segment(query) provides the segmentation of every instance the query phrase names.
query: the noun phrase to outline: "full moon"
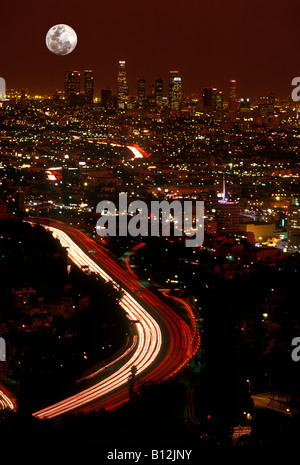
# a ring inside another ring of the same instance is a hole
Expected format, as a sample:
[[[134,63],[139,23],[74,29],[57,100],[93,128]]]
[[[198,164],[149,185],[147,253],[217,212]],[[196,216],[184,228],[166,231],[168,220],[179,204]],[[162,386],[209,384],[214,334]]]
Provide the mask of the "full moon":
[[[48,49],[53,53],[57,55],[66,55],[72,52],[75,48],[77,44],[77,36],[74,30],[70,26],[63,24],[58,24],[49,29],[46,36],[46,44]]]

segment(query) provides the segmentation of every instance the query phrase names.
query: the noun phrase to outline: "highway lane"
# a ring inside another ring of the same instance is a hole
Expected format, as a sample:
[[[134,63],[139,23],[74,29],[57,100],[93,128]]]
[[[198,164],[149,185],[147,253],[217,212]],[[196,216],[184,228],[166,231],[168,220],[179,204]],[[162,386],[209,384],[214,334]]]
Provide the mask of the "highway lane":
[[[68,247],[68,254],[70,259],[79,266],[88,266],[90,271],[97,273],[106,281],[112,281],[116,287],[121,286],[123,293],[120,303],[123,308],[128,314],[130,319],[140,321],[136,324],[137,338],[137,343],[130,359],[124,358],[124,364],[115,372],[99,382],[62,401],[32,414],[39,418],[51,418],[67,412],[79,410],[87,410],[104,407],[108,409],[114,408],[121,403],[128,400],[128,376],[133,365],[137,367],[137,388],[150,381],[159,382],[170,377],[180,370],[193,355],[197,349],[194,330],[157,296],[145,287],[136,279],[119,266],[112,257],[92,240],[80,231],[52,221],[46,225],[59,240],[64,247]],[[87,253],[90,249],[95,250],[92,257]]]
[[[9,409],[7,410],[12,410],[16,411],[17,409],[15,401],[13,397],[4,387],[0,385],[0,410]]]
[[[185,300],[183,298],[171,295],[165,292],[161,292],[165,295],[165,297],[176,301],[183,305],[190,319],[191,325],[193,332],[193,338],[195,346],[194,351],[197,351],[200,345],[200,335],[197,329],[196,318],[192,306]],[[133,247],[130,252],[125,255],[125,265],[128,272],[137,280],[139,279],[132,269],[130,262],[131,256],[135,253],[146,244],[142,242]]]
[[[135,295],[136,299],[142,299],[142,304],[146,306],[147,310],[156,318],[160,317],[160,324],[166,326],[167,330],[165,337],[170,336],[169,356],[174,350],[176,354],[182,349],[182,355],[185,349],[189,352],[184,354],[185,360],[195,353],[199,345],[199,334],[195,332],[195,320],[193,314],[191,320],[191,327],[175,313],[175,311],[162,301],[161,297],[148,290],[139,280],[137,276],[129,276],[127,272],[121,268],[103,248],[99,247],[95,249],[95,242],[87,236],[83,235],[80,231],[74,230],[76,240],[82,248],[95,250],[94,257],[101,261],[102,266],[106,267],[107,270],[113,271],[116,278],[121,286],[130,286],[130,290],[136,293]],[[190,315],[192,311],[190,304],[184,303]],[[168,359],[168,367],[170,368],[171,359]],[[177,358],[175,363],[179,362]],[[175,367],[174,374],[177,370]],[[182,301],[184,299],[176,299]],[[85,238],[82,240],[82,235]]]

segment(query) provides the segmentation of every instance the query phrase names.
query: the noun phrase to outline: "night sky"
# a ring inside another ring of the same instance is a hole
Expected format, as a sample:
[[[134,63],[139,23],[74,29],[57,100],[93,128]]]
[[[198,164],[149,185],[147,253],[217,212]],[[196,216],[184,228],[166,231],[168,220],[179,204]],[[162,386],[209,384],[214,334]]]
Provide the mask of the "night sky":
[[[300,47],[299,30],[300,0],[150,0],[111,0],[107,1],[95,0],[1,0],[1,24],[0,28],[1,46],[0,75],[6,79],[7,88],[25,88],[31,93],[53,93],[56,89],[63,90],[63,73],[65,69],[93,69],[95,80],[95,95],[99,94],[101,88],[109,87],[115,90],[118,60],[126,60],[130,95],[136,95],[136,80],[143,76],[147,82],[147,93],[156,78],[167,80],[169,70],[178,69],[182,78],[184,94],[201,94],[204,86],[215,85],[228,95],[228,79],[235,78],[238,82],[237,92],[239,97],[264,96],[271,90],[279,97],[290,96],[292,78],[300,75]],[[69,24],[77,33],[78,43],[74,52],[66,56],[56,56],[46,48],[45,37],[49,28],[58,23]],[[165,81],[165,94],[168,85]]]

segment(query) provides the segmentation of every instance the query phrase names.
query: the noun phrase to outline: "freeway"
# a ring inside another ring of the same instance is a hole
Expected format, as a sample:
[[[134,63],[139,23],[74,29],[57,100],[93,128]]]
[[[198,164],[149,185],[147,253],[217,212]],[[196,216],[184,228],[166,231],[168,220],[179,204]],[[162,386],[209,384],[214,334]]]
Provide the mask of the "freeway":
[[[0,385],[0,410],[6,410],[4,409],[16,411],[17,410],[16,403],[13,396],[10,394],[4,386]]]
[[[62,246],[67,247],[69,259],[78,265],[98,274],[106,281],[111,281],[114,286],[123,289],[120,304],[127,313],[130,320],[134,322],[136,335],[131,350],[127,350],[125,356],[119,356],[114,369],[102,370],[101,379],[95,374],[92,384],[86,388],[82,388],[78,393],[63,400],[33,413],[36,418],[52,418],[68,412],[85,411],[104,408],[108,410],[115,408],[129,399],[128,378],[134,365],[137,370],[135,390],[139,390],[144,383],[155,382],[160,382],[169,378],[182,369],[199,348],[199,335],[193,326],[192,321],[188,322],[182,318],[156,294],[143,286],[137,277],[131,275],[116,262],[109,253],[82,232],[53,220],[30,219],[29,222],[37,222],[51,231],[54,236],[60,240]],[[92,256],[88,253],[93,250]],[[89,379],[93,378],[92,374]]]

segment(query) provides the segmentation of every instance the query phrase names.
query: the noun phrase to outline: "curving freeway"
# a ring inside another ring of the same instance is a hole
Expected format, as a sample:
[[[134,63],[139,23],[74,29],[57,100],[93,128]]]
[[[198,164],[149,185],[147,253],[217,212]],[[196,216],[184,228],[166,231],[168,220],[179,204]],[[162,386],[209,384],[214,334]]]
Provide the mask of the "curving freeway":
[[[11,410],[16,411],[17,409],[16,403],[13,396],[7,391],[8,390],[1,385],[0,386],[0,410]]]
[[[51,405],[33,413],[36,418],[53,418],[68,412],[85,411],[104,408],[108,410],[118,406],[129,399],[128,378],[134,365],[137,369],[135,388],[138,391],[143,384],[151,382],[160,382],[169,378],[181,369],[196,352],[199,346],[199,335],[195,329],[192,314],[185,319],[181,317],[158,296],[142,285],[137,277],[129,273],[116,263],[109,253],[82,232],[53,220],[30,219],[29,222],[37,222],[50,230],[63,246],[68,248],[68,257],[76,264],[98,274],[106,281],[111,281],[114,286],[122,289],[121,305],[134,325],[135,333],[132,346],[114,361],[102,369],[89,375],[89,386],[81,388],[79,392],[55,404]],[[88,253],[93,249],[93,254]]]

